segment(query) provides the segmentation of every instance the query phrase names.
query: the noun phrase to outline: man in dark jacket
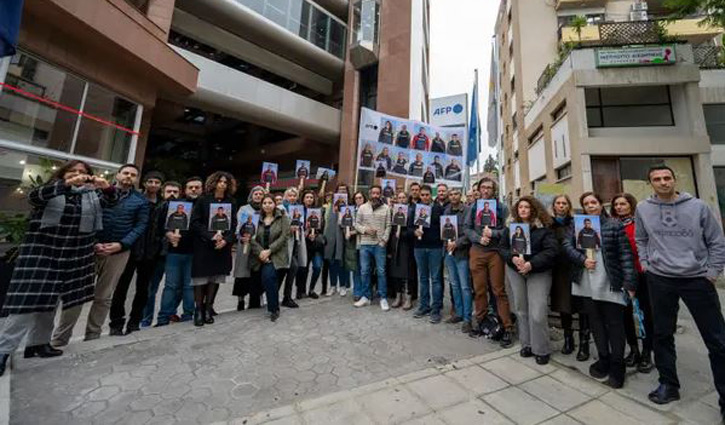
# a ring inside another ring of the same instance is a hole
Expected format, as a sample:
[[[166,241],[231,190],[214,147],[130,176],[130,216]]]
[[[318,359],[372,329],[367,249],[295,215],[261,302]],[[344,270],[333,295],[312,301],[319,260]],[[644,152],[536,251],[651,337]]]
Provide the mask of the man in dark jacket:
[[[595,229],[592,226],[592,222],[590,218],[585,218],[583,222],[584,226],[581,230],[577,236],[577,242],[578,248],[583,249],[596,249],[600,248],[601,244],[599,236]]]
[[[416,214],[410,214],[407,230],[414,243],[414,253],[419,279],[419,306],[413,317],[420,318],[430,315],[430,322],[435,324],[441,322],[441,312],[443,297],[442,265],[443,261],[443,250],[440,238],[440,217],[444,209],[432,200],[431,190],[430,186],[423,185],[420,190],[420,203],[431,207],[430,223],[429,227],[422,230],[417,226],[418,220],[414,216]]]
[[[469,257],[469,249],[471,245],[466,234],[464,225],[466,217],[469,213],[468,208],[463,204],[461,190],[453,187],[449,192],[449,204],[445,207],[444,215],[450,216],[457,215],[457,228],[451,229],[453,236],[444,241],[445,250],[444,261],[452,293],[452,299],[455,310],[455,315],[459,320],[449,320],[454,323],[462,320],[462,332],[469,334],[472,330],[472,295],[470,286]]]
[[[424,168],[423,157],[421,153],[417,153],[415,157],[415,161],[410,164],[409,169],[409,175],[413,176],[422,177]]]
[[[163,183],[164,177],[160,172],[152,171],[145,175],[142,184],[144,188],[143,192],[149,204],[149,213],[148,224],[143,235],[137,239],[131,250],[131,256],[120,278],[113,295],[110,312],[109,335],[114,336],[120,336],[124,335],[123,329],[126,324],[126,335],[140,329],[140,324],[147,301],[149,286],[152,280],[162,278],[158,275],[163,273],[163,266],[160,261],[161,241],[157,234],[159,207],[162,203],[160,192]],[[128,290],[134,275],[136,274],[136,289],[127,324],[125,316],[125,307]]]
[[[499,218],[495,226],[483,226],[475,223],[476,212],[472,209],[465,221],[466,234],[472,246],[469,253],[470,271],[473,277],[476,317],[479,328],[484,323],[489,310],[489,288],[491,288],[496,300],[497,312],[505,330],[501,339],[501,346],[505,348],[509,347],[513,344],[512,339],[513,324],[511,318],[511,312],[505,285],[505,265],[498,249],[504,228],[504,219],[508,214],[507,207],[500,201],[497,206],[496,216]],[[497,186],[495,181],[489,177],[485,177],[478,182],[479,199],[494,199],[497,195]]]
[[[134,244],[145,232],[149,217],[149,204],[145,197],[135,189],[139,168],[133,164],[127,164],[120,167],[116,176],[116,186],[119,193],[119,201],[114,207],[103,210],[103,229],[98,235],[98,242],[95,247],[97,262],[97,278],[95,290],[95,298],[90,309],[85,334],[85,341],[98,339],[110,308],[114,290],[129,259],[130,250]],[[67,345],[72,335],[73,329],[80,315],[82,306],[78,306],[63,311],[52,338],[52,345],[56,347]]]

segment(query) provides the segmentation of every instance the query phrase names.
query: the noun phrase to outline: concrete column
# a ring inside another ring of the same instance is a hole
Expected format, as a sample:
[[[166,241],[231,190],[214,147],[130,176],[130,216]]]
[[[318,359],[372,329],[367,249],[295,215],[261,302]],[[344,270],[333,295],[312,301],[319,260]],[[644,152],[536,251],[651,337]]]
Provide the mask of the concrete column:
[[[147,10],[147,17],[158,26],[167,34],[169,33],[176,0],[149,0]]]
[[[717,190],[712,162],[710,153],[702,153],[693,156],[693,165],[697,183],[698,196],[711,207],[717,217],[721,217],[717,194]]]

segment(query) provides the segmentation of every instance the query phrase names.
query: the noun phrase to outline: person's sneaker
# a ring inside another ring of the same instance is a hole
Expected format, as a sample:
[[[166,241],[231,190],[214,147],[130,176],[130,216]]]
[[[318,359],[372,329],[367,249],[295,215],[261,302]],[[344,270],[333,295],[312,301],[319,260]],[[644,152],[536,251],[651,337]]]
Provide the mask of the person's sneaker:
[[[460,316],[454,315],[453,315],[447,319],[446,322],[446,323],[451,324],[456,324],[462,322],[463,320]]]
[[[548,364],[550,359],[550,355],[540,355],[542,356],[537,355],[536,357],[535,355],[535,360],[538,365],[544,365]]]
[[[600,358],[599,360],[598,360],[590,366],[589,371],[589,375],[597,379],[602,379],[606,378],[609,374],[609,366],[608,362]]]
[[[415,318],[421,318],[429,315],[431,310],[419,309],[417,310],[416,310],[413,316]]]
[[[380,300],[380,305],[382,310],[385,311],[389,311],[390,309],[389,303],[388,303],[387,299],[384,298]]]
[[[347,294],[347,288],[342,287],[344,288],[340,288],[340,292],[339,292],[341,297],[345,297]]]
[[[311,292],[308,294],[309,298],[314,299],[318,299],[319,297],[319,295],[314,292]]]
[[[503,348],[508,348],[512,346],[513,344],[513,340],[511,332],[507,330],[502,333],[500,341],[500,346]]]
[[[464,321],[461,327],[461,332],[466,334],[470,334],[471,333],[473,329],[472,325],[470,321]]]
[[[279,311],[275,311],[270,314],[270,319],[272,322],[276,322],[280,315]]]
[[[336,291],[336,288],[333,286],[332,286],[328,288],[325,294],[325,296],[329,297],[333,296]]]
[[[140,324],[141,329],[142,328],[151,327],[152,323],[151,321],[147,320],[142,320]]]
[[[110,328],[109,332],[109,336],[124,336],[123,329],[119,328]],[[90,337],[89,339],[89,335],[86,335],[85,339],[86,341],[94,339],[96,339],[97,338]]]
[[[170,316],[169,319],[170,322],[179,322],[181,321],[180,317],[176,314],[174,314]]]
[[[354,303],[360,300],[361,297],[357,296],[353,296],[353,301]]]
[[[680,395],[678,389],[672,386],[665,384],[660,384],[656,389],[649,393],[648,397],[651,402],[661,405],[669,403],[680,399]]]
[[[299,306],[295,301],[290,298],[286,298],[282,301],[281,305],[288,308],[298,308]]]
[[[358,301],[354,303],[354,306],[360,308],[358,307],[363,307],[368,306],[371,304],[370,300],[366,297],[361,297]]]
[[[158,320],[154,327],[156,328],[165,326],[169,325],[169,322],[160,322]]]
[[[433,324],[437,324],[441,322],[442,318],[440,313],[431,313],[429,322]]]

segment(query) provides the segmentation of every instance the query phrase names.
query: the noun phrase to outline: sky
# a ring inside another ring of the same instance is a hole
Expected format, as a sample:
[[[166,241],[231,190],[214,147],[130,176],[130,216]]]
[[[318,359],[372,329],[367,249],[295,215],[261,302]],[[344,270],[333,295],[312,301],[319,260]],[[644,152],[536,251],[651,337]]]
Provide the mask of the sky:
[[[499,4],[499,0],[430,0],[431,16],[430,66],[431,86],[431,97],[435,98],[464,93],[472,93],[475,69],[479,69],[479,93],[480,117],[483,124],[481,158],[485,159],[492,150],[488,146],[488,138],[485,128],[487,118],[488,92],[490,75],[491,43],[494,32],[494,27]]]

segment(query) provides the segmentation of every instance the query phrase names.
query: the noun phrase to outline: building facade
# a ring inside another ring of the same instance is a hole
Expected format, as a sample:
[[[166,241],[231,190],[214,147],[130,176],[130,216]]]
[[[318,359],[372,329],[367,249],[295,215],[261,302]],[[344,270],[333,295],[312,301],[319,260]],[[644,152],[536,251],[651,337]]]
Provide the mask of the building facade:
[[[118,165],[129,162],[160,170],[177,179],[193,175],[204,175],[218,168],[230,171],[248,186],[258,182],[261,161],[280,163],[281,176],[291,175],[295,159],[306,159],[316,166],[338,169],[342,180],[352,183],[359,111],[362,106],[415,119],[428,119],[428,65],[429,11],[428,0],[101,0],[25,0],[17,55],[0,61],[0,198],[7,209],[24,209],[23,194],[30,182],[28,176],[45,175],[64,159],[82,158],[109,175]]]
[[[695,16],[675,21],[660,20],[666,13],[661,1],[611,0],[538,2],[534,5],[517,0],[503,0],[500,6],[496,29],[497,95],[495,104],[498,128],[492,141],[498,145],[506,195],[509,200],[527,194],[542,194],[553,191],[566,193],[576,200],[583,191],[594,190],[608,202],[615,193],[627,191],[642,199],[650,194],[645,172],[651,164],[664,163],[676,170],[679,189],[705,199],[714,209],[719,210],[710,131],[718,126],[712,120],[722,120],[723,78],[717,58],[722,29],[698,24],[702,17]]]

